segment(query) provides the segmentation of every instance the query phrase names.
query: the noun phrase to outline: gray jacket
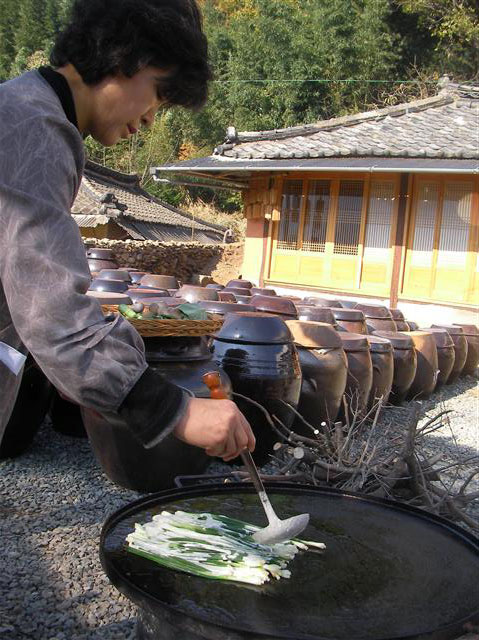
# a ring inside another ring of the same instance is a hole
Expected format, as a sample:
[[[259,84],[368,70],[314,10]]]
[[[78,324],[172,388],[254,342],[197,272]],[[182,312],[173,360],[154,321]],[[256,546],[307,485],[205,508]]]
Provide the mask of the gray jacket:
[[[29,351],[45,374],[58,389],[77,403],[106,414],[115,413],[147,368],[142,340],[128,321],[119,316],[106,322],[98,301],[85,295],[91,278],[78,226],[71,217],[70,210],[80,184],[84,161],[83,141],[79,132],[67,119],[57,95],[37,71],[33,71],[0,85],[0,341],[24,353]],[[0,440],[13,409],[21,376],[16,377],[0,361]],[[174,409],[169,411],[170,427],[184,410],[184,402],[176,402]],[[157,438],[152,430],[139,435],[147,446]]]

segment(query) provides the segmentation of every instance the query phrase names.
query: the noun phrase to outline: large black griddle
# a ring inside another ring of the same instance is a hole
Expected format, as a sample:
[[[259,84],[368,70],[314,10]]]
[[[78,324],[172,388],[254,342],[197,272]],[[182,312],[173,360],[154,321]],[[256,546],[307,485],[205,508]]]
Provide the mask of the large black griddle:
[[[125,539],[135,522],[145,522],[163,509],[221,513],[260,525],[264,525],[264,515],[253,486],[243,484],[207,485],[165,491],[134,502],[113,514],[104,525],[101,537],[101,560],[108,577],[119,590],[138,605],[145,616],[178,629],[178,638],[190,637],[229,640],[270,638],[296,640],[350,640],[423,639],[448,640],[461,635],[467,622],[479,623],[479,540],[446,520],[400,503],[361,496],[332,489],[276,483],[266,486],[274,507],[283,518],[309,511],[312,520],[302,537],[326,543],[326,552],[305,552],[295,558],[290,565],[292,578],[259,586],[203,579],[167,569],[126,551]],[[153,635],[140,637],[171,637]]]

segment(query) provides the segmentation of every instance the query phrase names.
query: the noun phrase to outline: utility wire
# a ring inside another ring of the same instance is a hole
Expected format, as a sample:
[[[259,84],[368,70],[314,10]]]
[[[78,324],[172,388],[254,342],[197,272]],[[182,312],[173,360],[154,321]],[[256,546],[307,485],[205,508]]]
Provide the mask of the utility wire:
[[[437,84],[438,80],[384,80],[362,79],[236,79],[232,80],[213,80],[213,83],[221,83],[225,84],[230,83],[356,83],[378,83],[382,84],[386,83],[397,84],[416,84],[420,83],[425,84]]]

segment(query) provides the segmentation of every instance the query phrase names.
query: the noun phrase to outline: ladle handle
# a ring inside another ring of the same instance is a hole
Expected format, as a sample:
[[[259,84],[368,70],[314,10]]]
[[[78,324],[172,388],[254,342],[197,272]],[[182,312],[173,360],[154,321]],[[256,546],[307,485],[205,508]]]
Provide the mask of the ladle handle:
[[[244,449],[240,454],[243,462],[248,471],[252,481],[258,493],[266,494],[264,486],[259,474],[255,463],[248,449]]]

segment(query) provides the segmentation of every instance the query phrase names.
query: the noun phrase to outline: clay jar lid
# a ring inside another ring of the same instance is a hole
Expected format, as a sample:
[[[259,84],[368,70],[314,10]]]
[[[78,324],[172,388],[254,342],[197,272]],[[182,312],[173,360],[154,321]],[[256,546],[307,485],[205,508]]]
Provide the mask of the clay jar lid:
[[[435,328],[444,329],[451,335],[464,335],[464,331],[462,327],[461,326],[451,325],[440,325],[435,324],[431,325],[430,329]]]
[[[192,285],[183,285],[177,292],[175,296],[185,298],[188,302],[193,303],[199,302],[201,300],[211,300],[216,301],[219,299],[218,292],[213,289],[208,289],[204,287]]]
[[[238,304],[233,302],[213,301],[200,301],[199,306],[209,312],[224,315],[231,312],[255,312],[255,307],[251,305],[245,304]]]
[[[254,312],[250,312],[240,313],[226,313],[222,327],[214,337],[219,340],[227,342],[232,342],[256,344],[287,344],[292,343],[292,335],[285,322],[278,316]]]
[[[255,295],[251,297],[250,302],[256,309],[260,311],[288,316],[293,319],[297,319],[297,312],[296,307],[292,300],[278,296],[269,296]]]
[[[168,292],[162,289],[141,289],[132,287],[128,289],[128,295],[134,300],[140,300],[147,299],[155,297],[168,297]]]
[[[462,328],[465,336],[475,336],[479,335],[479,329],[476,325],[472,324],[466,324],[454,323],[454,326],[457,326]]]
[[[389,312],[390,312],[393,319],[396,320],[400,320],[405,321],[405,319],[403,313],[400,309],[393,308],[389,308]]]
[[[243,287],[235,287],[227,285],[223,290],[225,292],[229,292],[238,295],[251,296],[251,293],[249,288]]]
[[[410,336],[401,332],[397,332],[384,330],[379,330],[377,331],[373,331],[373,335],[386,339],[390,341],[394,349],[405,350],[409,350],[415,346]]]
[[[104,248],[87,248],[86,254],[88,258],[106,260],[114,260],[113,254],[113,250]]]
[[[100,269],[99,275],[101,279],[118,280],[127,282],[131,282],[131,276],[127,270],[117,269]]]
[[[250,289],[251,295],[261,295],[276,296],[277,294],[275,290],[270,288],[251,287],[253,288]]]
[[[241,279],[232,279],[226,284],[226,288],[242,288],[251,289],[253,285],[250,281],[245,280]]]
[[[145,274],[146,276],[146,272],[142,271],[135,271],[129,270],[129,271],[131,277],[132,284],[139,283],[141,279]]]
[[[302,305],[296,305],[297,310],[298,314],[298,319],[302,321],[309,321],[325,323],[332,325],[336,324],[335,318],[333,312],[330,308],[325,307],[321,307]]]
[[[128,286],[127,282],[118,280],[113,280],[96,278],[92,280],[90,285],[89,290],[94,291],[103,291],[115,293],[123,293],[128,291]]]
[[[342,308],[353,309],[357,307],[358,303],[357,301],[341,300],[340,302]]]
[[[424,328],[423,327],[418,330],[432,333],[436,342],[437,348],[442,348],[453,347],[454,344],[450,335],[446,329],[436,328],[434,327]]]
[[[151,274],[151,273],[143,276],[140,281],[142,285],[165,289],[174,288],[178,288],[179,284],[177,280],[174,276],[161,274]]]
[[[102,305],[116,305],[125,304],[129,305],[132,304],[132,300],[129,295],[122,293],[115,293],[95,291],[87,291],[86,295],[90,297],[96,298]]]
[[[220,301],[228,302],[232,302],[235,303],[236,301],[236,297],[233,293],[226,291],[224,289],[220,291],[218,291],[218,296]]]
[[[389,340],[381,337],[368,335],[367,338],[371,352],[376,353],[384,353],[391,352],[394,348]]]
[[[359,322],[357,321],[364,322],[365,320],[364,313],[360,310],[354,309],[332,308],[332,312],[335,319],[342,321]]]
[[[361,334],[345,332],[343,333],[338,333],[338,335],[342,341],[342,345],[345,351],[350,352],[364,352],[370,350],[367,336]]]
[[[336,307],[341,308],[341,302],[337,300],[331,299],[326,299],[318,297],[307,297],[302,301],[306,304],[313,304],[314,306],[331,307]]]
[[[287,320],[286,323],[292,334],[293,338],[295,344],[302,347],[316,349],[326,348],[330,349],[335,348],[342,348],[342,342],[338,333],[330,324],[326,323],[294,320]]]
[[[416,322],[412,321],[406,320],[407,325],[408,324],[410,331],[416,330],[418,329],[418,325]]]
[[[206,285],[206,288],[212,289],[218,291],[220,291],[224,289],[225,288],[224,285],[213,283],[211,283]]]
[[[355,308],[357,310],[361,310],[366,318],[387,319],[391,319],[392,316],[388,308],[384,306],[377,305],[357,304]]]

